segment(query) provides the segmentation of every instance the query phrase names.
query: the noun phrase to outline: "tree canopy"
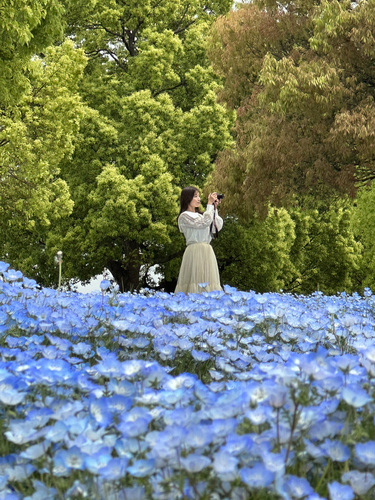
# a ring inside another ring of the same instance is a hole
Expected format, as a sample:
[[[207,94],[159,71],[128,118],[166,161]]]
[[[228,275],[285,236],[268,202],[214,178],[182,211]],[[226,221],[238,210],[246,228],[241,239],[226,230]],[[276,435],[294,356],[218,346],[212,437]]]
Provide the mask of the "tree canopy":
[[[152,265],[167,266],[183,250],[183,239],[178,237],[176,223],[179,189],[190,183],[202,188],[213,167],[218,152],[229,147],[232,141],[233,112],[217,102],[216,94],[221,82],[210,66],[206,54],[207,35],[213,21],[231,7],[229,0],[195,1],[127,2],[102,0],[65,2],[65,35],[75,46],[71,47],[72,65],[65,68],[66,74],[61,80],[74,76],[77,89],[64,84],[53,92],[66,103],[57,104],[57,113],[47,112],[52,121],[49,137],[53,138],[61,116],[66,115],[66,128],[64,148],[57,141],[50,150],[48,141],[42,141],[46,149],[41,157],[52,176],[50,182],[60,186],[59,194],[65,201],[65,211],[56,210],[61,216],[49,221],[48,227],[28,228],[28,239],[36,245],[31,257],[27,245],[23,248],[9,240],[6,246],[7,258],[46,285],[54,281],[54,255],[58,249],[64,252],[64,275],[66,279],[87,280],[107,267],[112,273],[122,290],[136,289],[144,276],[144,286],[152,282],[147,280],[147,271]],[[39,58],[42,64],[47,64],[47,48]],[[81,67],[73,67],[77,58],[81,58]],[[42,113],[47,110],[47,105],[38,103]],[[14,127],[13,110],[9,108],[11,122]],[[60,77],[56,76],[50,82],[57,85]],[[41,214],[49,211],[40,203]],[[33,161],[33,168],[40,172],[40,167]],[[51,183],[50,201],[54,201]],[[49,127],[44,123],[43,130],[47,132]]]
[[[73,205],[66,182],[59,177],[61,160],[72,154],[74,137],[78,130],[83,108],[77,89],[86,61],[83,51],[75,48],[69,39],[62,44],[63,8],[59,2],[52,0],[27,1],[17,0],[11,3],[1,4],[0,32],[1,47],[0,52],[0,177],[0,252],[3,257],[24,269],[30,269],[44,258],[43,236],[51,225],[71,212]],[[54,41],[60,41],[56,46],[52,45]]]
[[[373,178],[375,156],[373,135],[375,114],[374,59],[374,40],[375,4],[371,1],[355,3],[351,2],[298,0],[297,2],[268,2],[256,1],[243,6],[218,20],[214,27],[210,57],[214,67],[224,79],[224,88],[220,98],[237,111],[236,138],[236,149],[223,152],[219,158],[212,182],[231,196],[226,208],[240,212],[245,218],[250,209],[263,210],[269,202],[276,204],[291,203],[302,195],[312,195],[321,201],[335,195],[354,195],[357,181],[367,181]]]

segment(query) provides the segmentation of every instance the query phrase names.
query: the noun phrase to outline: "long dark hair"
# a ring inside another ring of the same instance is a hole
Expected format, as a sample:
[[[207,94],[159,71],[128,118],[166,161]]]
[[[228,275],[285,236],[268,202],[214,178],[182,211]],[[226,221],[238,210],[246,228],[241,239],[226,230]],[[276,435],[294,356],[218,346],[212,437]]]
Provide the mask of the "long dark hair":
[[[189,205],[191,202],[196,192],[199,192],[199,189],[193,186],[189,186],[182,189],[180,199],[180,210],[179,215],[184,212],[188,210]],[[196,209],[197,212],[202,213],[199,209]]]

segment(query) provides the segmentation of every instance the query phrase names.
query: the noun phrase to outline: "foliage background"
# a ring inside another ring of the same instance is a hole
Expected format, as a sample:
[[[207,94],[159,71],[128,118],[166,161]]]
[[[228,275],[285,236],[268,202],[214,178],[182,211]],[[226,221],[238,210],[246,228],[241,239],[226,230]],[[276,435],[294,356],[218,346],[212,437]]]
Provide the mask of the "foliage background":
[[[374,1],[350,2],[299,0],[295,2],[256,1],[232,6],[229,0],[144,2],[123,4],[114,0],[94,2],[39,0],[2,3],[0,69],[2,92],[0,99],[0,256],[42,284],[56,285],[57,275],[54,259],[57,250],[64,250],[64,281],[85,281],[108,268],[123,291],[148,286],[173,291],[185,242],[176,229],[179,189],[192,183],[206,193],[213,188],[226,194],[221,210],[226,219],[224,229],[214,245],[223,282],[245,290],[268,291],[286,290],[299,293],[353,291],[374,286],[374,192],[371,186],[374,174],[374,40],[375,32]],[[157,286],[149,270],[158,269],[164,278]]]

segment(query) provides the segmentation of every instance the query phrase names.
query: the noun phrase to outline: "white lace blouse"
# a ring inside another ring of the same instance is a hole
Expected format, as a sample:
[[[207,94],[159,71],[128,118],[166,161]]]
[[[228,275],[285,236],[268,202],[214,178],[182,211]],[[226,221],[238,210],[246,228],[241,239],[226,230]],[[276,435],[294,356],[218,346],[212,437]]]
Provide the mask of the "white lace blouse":
[[[219,232],[223,226],[223,220],[219,215],[217,210],[214,210],[214,205],[208,204],[206,210],[203,215],[196,212],[185,211],[179,215],[178,222],[179,230],[183,233],[186,239],[186,244],[189,245],[195,243],[210,243],[212,237],[210,233],[210,227],[215,214],[215,223]]]

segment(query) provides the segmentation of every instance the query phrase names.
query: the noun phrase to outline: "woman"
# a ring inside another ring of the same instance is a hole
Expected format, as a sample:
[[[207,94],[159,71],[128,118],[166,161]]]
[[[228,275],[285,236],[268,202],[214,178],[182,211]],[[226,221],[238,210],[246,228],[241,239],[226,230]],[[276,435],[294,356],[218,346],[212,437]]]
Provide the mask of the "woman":
[[[180,205],[180,213],[178,219],[179,230],[183,233],[186,239],[187,248],[184,253],[175,292],[192,293],[198,293],[204,291],[222,290],[220,283],[218,267],[215,255],[210,243],[213,234],[221,229],[223,225],[223,219],[218,215],[217,208],[218,201],[216,193],[211,193],[208,198],[208,203],[205,213],[200,213],[199,208],[201,202],[200,197],[199,190],[194,187],[190,186],[183,189],[181,193]]]

